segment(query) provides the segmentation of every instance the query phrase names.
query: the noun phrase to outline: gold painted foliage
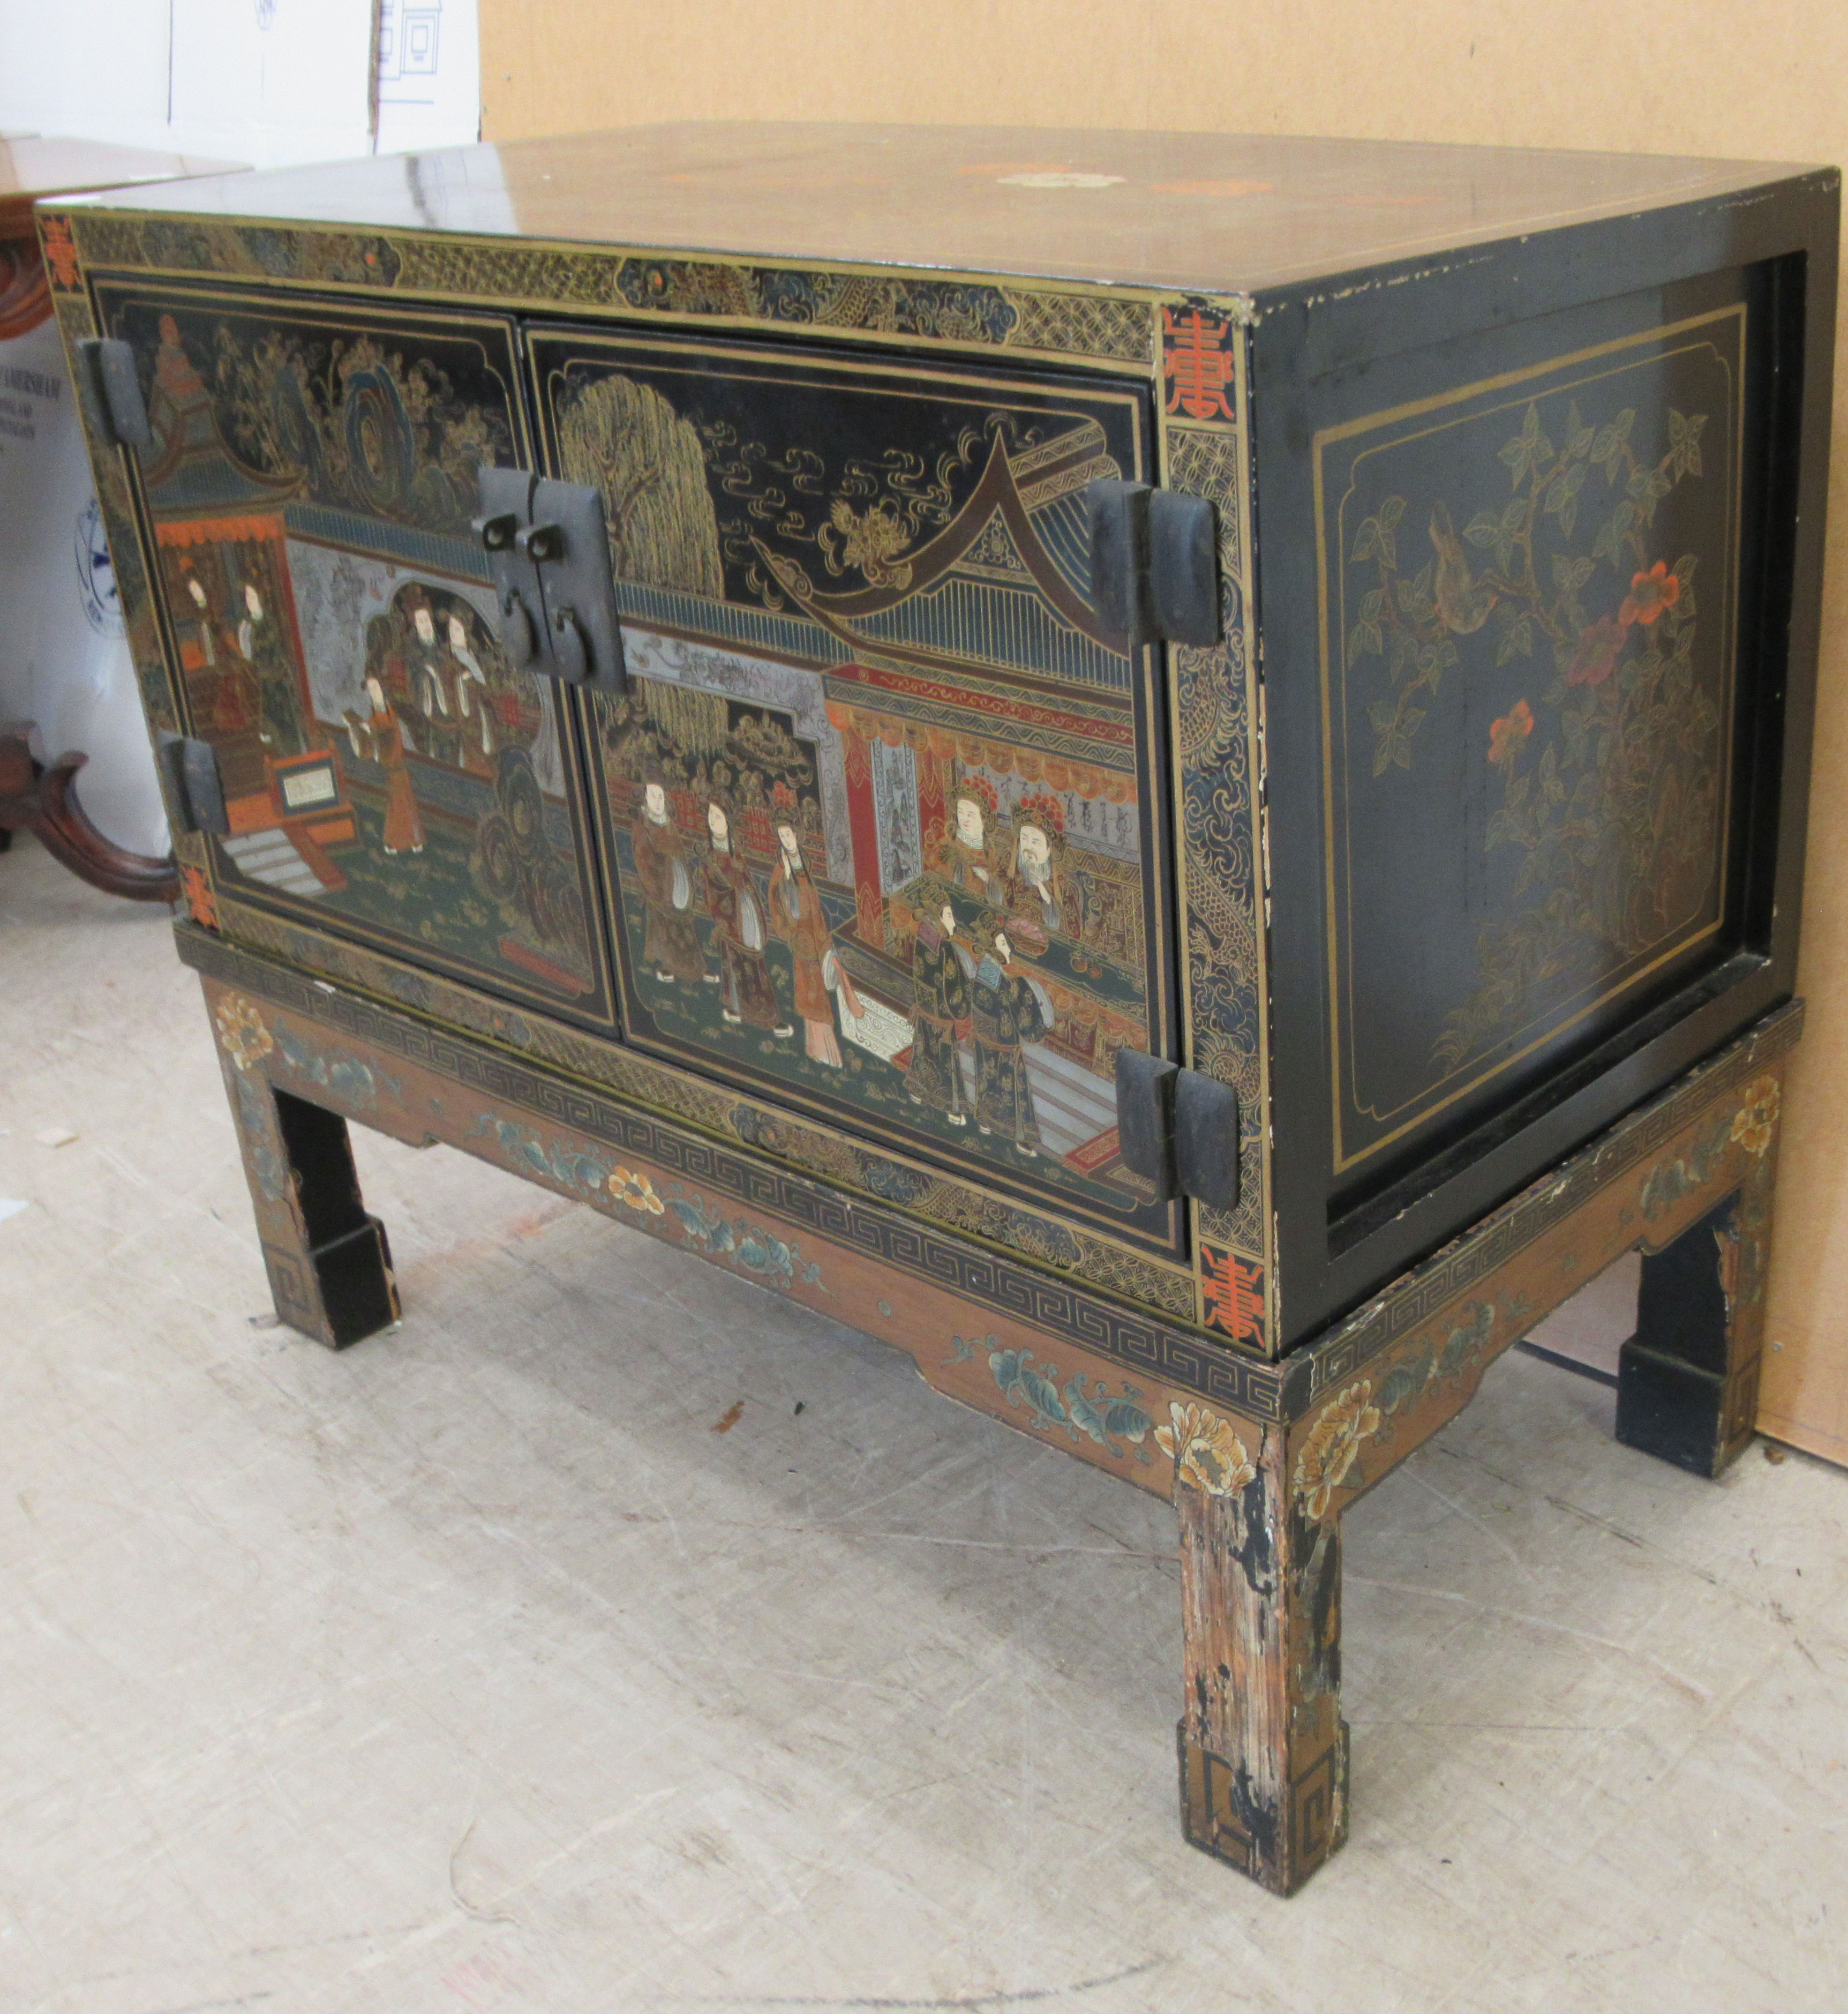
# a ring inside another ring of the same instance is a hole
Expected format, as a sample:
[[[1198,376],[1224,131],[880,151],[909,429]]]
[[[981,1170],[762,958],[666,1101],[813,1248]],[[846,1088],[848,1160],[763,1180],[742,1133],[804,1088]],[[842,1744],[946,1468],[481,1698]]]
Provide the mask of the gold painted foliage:
[[[1744,1102],[1732,1122],[1729,1137],[1755,1157],[1762,1159],[1771,1145],[1781,1103],[1780,1084],[1775,1077],[1766,1077],[1756,1080],[1746,1088]]]
[[[1354,1467],[1363,1446],[1381,1431],[1384,1416],[1373,1401],[1373,1385],[1364,1378],[1344,1389],[1319,1416],[1296,1460],[1293,1480],[1295,1495],[1303,1514],[1312,1522],[1319,1522],[1327,1515],[1333,1496]]]
[[[1447,671],[1456,665],[1479,685],[1545,653],[1553,663],[1491,723],[1482,756],[1499,778],[1500,801],[1488,817],[1484,850],[1517,851],[1506,907],[1478,935],[1478,982],[1433,1041],[1433,1062],[1453,1071],[1543,1005],[1655,949],[1699,916],[1717,874],[1721,715],[1714,673],[1696,662],[1696,553],[1668,561],[1652,550],[1660,504],[1683,480],[1701,478],[1706,414],[1666,414],[1666,440],[1643,446],[1635,407],[1587,421],[1575,400],[1544,423],[1540,401],[1529,401],[1520,430],[1499,451],[1513,493],[1456,528],[1442,497],[1427,505],[1430,561],[1411,574],[1399,549],[1413,511],[1405,496],[1388,496],[1358,529],[1348,563],[1373,571],[1346,645],[1350,672],[1370,655],[1384,658],[1390,690],[1370,705],[1375,776],[1412,766],[1413,744]]]
[[[1162,1451],[1173,1458],[1180,1477],[1211,1496],[1234,1496],[1255,1478],[1257,1472],[1245,1444],[1228,1421],[1199,1404],[1170,1402],[1171,1425],[1155,1428],[1155,1439]]]
[[[274,1040],[256,1006],[242,994],[231,994],[220,999],[215,1016],[220,1045],[242,1073],[274,1050]]]
[[[833,463],[806,446],[772,452],[763,442],[749,439],[727,419],[697,421],[707,461],[730,511],[719,522],[724,554],[767,607],[780,609],[786,591],[813,592],[816,575],[859,577],[868,588],[902,589],[911,581],[911,566],[899,557],[950,524],[977,478],[990,446],[983,429],[968,425],[932,457],[893,446],[876,458],[849,454]],[[1015,453],[1036,443],[1039,432],[1013,414],[996,414],[990,421]]]
[[[324,342],[276,331],[248,341],[227,324],[218,328],[213,374],[231,446],[246,463],[269,475],[295,478],[309,497],[385,518],[449,532],[464,531],[478,506],[478,471],[481,464],[510,460],[513,443],[503,413],[464,400],[445,373],[428,358],[405,359],[369,335],[336,336]]]
[[[858,515],[844,497],[836,497],[831,507],[829,526],[819,533],[819,543],[826,555],[830,573],[858,569],[870,586],[908,586],[912,568],[898,558],[911,542],[911,534],[889,502],[877,503]],[[838,553],[831,533],[838,537]]]
[[[1345,648],[1350,671],[1370,655],[1384,658],[1391,693],[1368,709],[1377,739],[1373,773],[1410,766],[1412,741],[1426,715],[1415,696],[1438,693],[1445,672],[1460,661],[1455,639],[1477,635],[1495,617],[1495,668],[1533,654],[1542,638],[1552,645],[1557,672],[1567,686],[1601,683],[1615,665],[1615,652],[1606,653],[1606,624],[1621,638],[1635,625],[1650,625],[1687,584],[1684,575],[1663,594],[1666,561],[1652,562],[1646,543],[1660,503],[1683,478],[1703,473],[1699,443],[1708,416],[1668,413],[1667,448],[1657,460],[1639,457],[1633,440],[1638,414],[1627,407],[1600,425],[1583,421],[1576,400],[1569,404],[1557,446],[1545,431],[1538,401],[1529,402],[1520,430],[1498,451],[1515,492],[1506,503],[1477,511],[1459,534],[1444,498],[1432,499],[1425,523],[1432,557],[1409,575],[1399,550],[1411,504],[1403,495],[1388,495],[1356,529],[1348,564],[1373,568],[1377,582],[1361,596]],[[1601,471],[1604,493],[1622,489],[1584,553],[1576,550],[1575,532],[1588,477]],[[1594,622],[1580,598],[1596,581],[1600,563],[1608,563],[1619,607]],[[1636,590],[1646,580],[1658,592]]]
[[[598,488],[604,498],[609,542],[618,578],[721,600],[725,590],[717,518],[707,486],[704,456],[697,432],[657,391],[618,374],[572,384],[558,399],[560,447],[568,479]]]

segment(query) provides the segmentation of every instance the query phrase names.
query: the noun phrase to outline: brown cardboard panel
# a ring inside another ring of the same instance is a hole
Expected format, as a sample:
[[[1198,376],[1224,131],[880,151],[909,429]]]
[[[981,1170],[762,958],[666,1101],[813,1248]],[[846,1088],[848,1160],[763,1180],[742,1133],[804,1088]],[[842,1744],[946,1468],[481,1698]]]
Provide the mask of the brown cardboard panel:
[[[1150,0],[1134,9],[1098,0],[917,0],[903,10],[847,7],[838,0],[790,0],[772,16],[736,5],[691,7],[653,0],[482,0],[484,133],[493,139],[689,118],[922,120],[1019,127],[1026,162],[1033,128],[1083,126],[1295,134],[1840,163],[1848,159],[1848,11],[1836,0],[1795,0],[1775,10],[1740,9],[1727,0],[1675,0],[1627,20],[1594,0],[1485,11],[1469,0],[1431,0],[1413,16],[1349,0]],[[1760,1419],[1765,1432],[1848,1462],[1848,1165],[1836,1138],[1848,1088],[1848,348],[1838,352],[1834,475],[1801,984],[1810,1005],[1807,1034],[1790,1071]]]

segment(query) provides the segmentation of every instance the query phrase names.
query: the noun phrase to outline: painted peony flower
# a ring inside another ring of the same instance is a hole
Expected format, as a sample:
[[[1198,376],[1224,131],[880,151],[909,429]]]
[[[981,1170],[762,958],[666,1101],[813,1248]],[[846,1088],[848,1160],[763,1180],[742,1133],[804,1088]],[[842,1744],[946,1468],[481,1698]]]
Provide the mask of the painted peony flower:
[[[1363,1445],[1381,1431],[1383,1415],[1372,1403],[1371,1381],[1363,1380],[1342,1390],[1318,1417],[1296,1460],[1294,1478],[1295,1492],[1300,1507],[1309,1520],[1318,1522],[1327,1515],[1334,1493],[1354,1467]]]
[[[1534,729],[1535,720],[1527,701],[1524,697],[1516,702],[1508,715],[1492,722],[1488,758],[1492,764],[1499,766],[1511,765]]]
[[[1255,1479],[1256,1471],[1245,1445],[1229,1422],[1202,1406],[1170,1402],[1172,1425],[1155,1428],[1155,1438],[1159,1446],[1174,1459],[1182,1478],[1212,1496],[1232,1496]]]
[[[618,1165],[607,1179],[606,1185],[611,1196],[629,1209],[659,1216],[664,1213],[665,1206],[655,1191],[648,1176]]]
[[[1607,615],[1589,625],[1581,632],[1577,647],[1563,676],[1567,686],[1599,686],[1611,675],[1624,645],[1630,618],[1617,618]]]
[[[256,1006],[242,995],[228,994],[217,1005],[215,1016],[221,1046],[241,1073],[274,1049],[274,1041]]]
[[[1666,611],[1674,607],[1680,597],[1682,586],[1678,577],[1668,572],[1665,562],[1658,561],[1648,572],[1633,575],[1630,593],[1620,608],[1618,621],[1625,625],[1635,622],[1647,625],[1653,623]]]
[[[1782,1100],[1779,1084],[1775,1078],[1759,1078],[1746,1088],[1744,1103],[1733,1120],[1730,1137],[1754,1156],[1761,1159],[1771,1145]]]

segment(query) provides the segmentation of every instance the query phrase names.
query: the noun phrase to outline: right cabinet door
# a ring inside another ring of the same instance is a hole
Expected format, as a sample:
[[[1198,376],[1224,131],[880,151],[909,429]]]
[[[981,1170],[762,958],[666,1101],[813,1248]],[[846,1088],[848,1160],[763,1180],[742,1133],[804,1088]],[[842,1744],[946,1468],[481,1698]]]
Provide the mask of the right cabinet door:
[[[558,473],[604,496],[631,684],[625,700],[593,701],[593,793],[610,878],[625,1034],[637,1045],[1167,1257],[1181,1256],[1185,1218],[1123,1167],[1112,1079],[1117,1048],[1171,1050],[1173,962],[1156,654],[1113,647],[1091,607],[1086,487],[1098,478],[1150,478],[1152,420],[1146,389],[1124,381],[608,332],[528,331],[547,457]]]

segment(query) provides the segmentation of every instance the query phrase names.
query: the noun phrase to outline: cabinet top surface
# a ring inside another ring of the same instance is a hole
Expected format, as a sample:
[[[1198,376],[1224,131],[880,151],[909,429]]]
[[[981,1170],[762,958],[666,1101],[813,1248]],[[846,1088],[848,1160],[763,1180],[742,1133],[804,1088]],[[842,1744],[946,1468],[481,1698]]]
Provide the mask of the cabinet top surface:
[[[664,125],[226,176],[84,199],[113,210],[1029,275],[1161,288],[1252,292],[1469,244],[1761,186],[1803,171],[1781,164],[1544,150],[1255,136],[981,127],[708,123]]]

